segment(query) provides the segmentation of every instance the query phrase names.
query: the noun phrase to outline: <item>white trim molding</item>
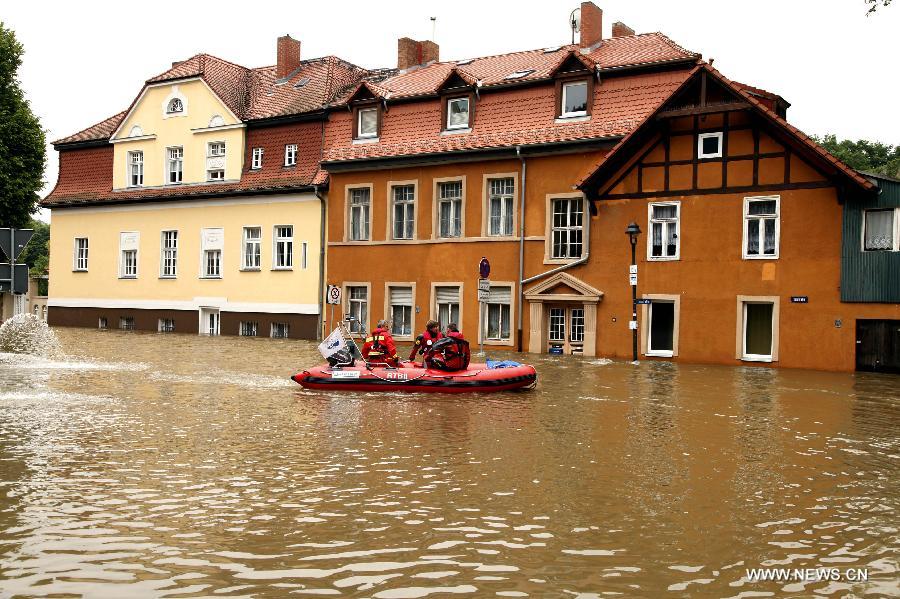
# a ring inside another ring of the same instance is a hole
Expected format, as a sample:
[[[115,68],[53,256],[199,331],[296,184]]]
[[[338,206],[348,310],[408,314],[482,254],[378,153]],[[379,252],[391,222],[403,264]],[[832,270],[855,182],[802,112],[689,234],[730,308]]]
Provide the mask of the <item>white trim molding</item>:
[[[83,308],[136,309],[179,310],[198,310],[202,307],[214,307],[227,312],[297,314],[318,314],[318,304],[302,304],[251,302],[229,302],[227,298],[215,297],[196,297],[190,300],[155,300],[133,299],[93,298],[63,298],[56,297],[48,299],[48,305],[52,307]]]

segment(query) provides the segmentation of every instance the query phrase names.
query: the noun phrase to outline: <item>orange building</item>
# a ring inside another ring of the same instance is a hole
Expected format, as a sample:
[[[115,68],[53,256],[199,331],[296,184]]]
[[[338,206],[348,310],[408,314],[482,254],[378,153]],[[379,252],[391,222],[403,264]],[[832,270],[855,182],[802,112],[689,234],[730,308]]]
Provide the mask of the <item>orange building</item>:
[[[841,303],[842,205],[873,196],[876,185],[838,161],[785,121],[788,104],[781,96],[726,79],[695,55],[658,33],[638,35],[617,22],[611,39],[600,39],[602,11],[583,2],[580,44],[442,63],[434,43],[400,39],[397,70],[364,80],[335,105],[327,127],[323,165],[330,177],[327,233],[329,282],[343,287],[345,309],[368,329],[380,317],[391,318],[396,339],[411,341],[429,319],[457,322],[473,342],[521,351],[631,357],[634,325],[638,327],[640,357],[726,364],[769,363],[790,367],[853,370],[857,319],[900,319],[898,303]],[[642,229],[636,246],[639,300],[637,322],[632,326],[631,245],[625,229],[633,221]],[[478,304],[478,263],[483,256],[492,262],[490,301]]]

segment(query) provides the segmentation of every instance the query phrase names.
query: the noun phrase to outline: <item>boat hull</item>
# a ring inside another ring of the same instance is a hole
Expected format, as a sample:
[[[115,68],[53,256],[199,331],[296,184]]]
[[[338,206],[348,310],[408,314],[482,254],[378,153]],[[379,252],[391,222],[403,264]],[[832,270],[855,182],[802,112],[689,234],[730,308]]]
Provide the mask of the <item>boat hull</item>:
[[[516,367],[488,369],[485,364],[472,364],[464,371],[450,372],[407,366],[395,369],[378,366],[370,367],[358,366],[335,369],[326,364],[310,368],[294,375],[292,379],[306,389],[352,391],[446,393],[496,392],[528,388],[536,384],[536,371],[531,365],[521,365]]]

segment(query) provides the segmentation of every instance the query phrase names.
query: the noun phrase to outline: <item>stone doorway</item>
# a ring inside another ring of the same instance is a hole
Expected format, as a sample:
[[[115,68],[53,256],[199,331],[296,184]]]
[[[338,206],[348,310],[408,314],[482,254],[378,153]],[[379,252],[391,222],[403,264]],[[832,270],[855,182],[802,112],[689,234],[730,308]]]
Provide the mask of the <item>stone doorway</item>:
[[[532,353],[548,353],[551,347],[560,348],[565,355],[578,354],[589,356],[596,356],[597,328],[597,306],[602,299],[603,293],[566,272],[560,272],[539,283],[524,293],[528,304],[530,319],[528,351]]]

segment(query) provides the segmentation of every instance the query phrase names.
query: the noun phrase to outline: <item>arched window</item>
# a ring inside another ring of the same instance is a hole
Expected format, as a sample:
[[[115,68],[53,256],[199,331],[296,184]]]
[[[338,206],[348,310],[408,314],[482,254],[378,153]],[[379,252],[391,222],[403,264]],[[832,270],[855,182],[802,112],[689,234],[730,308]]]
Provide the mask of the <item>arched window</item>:
[[[219,115],[214,115],[209,122],[209,127],[220,127],[226,125],[223,117]]]
[[[179,98],[174,98],[169,101],[167,108],[167,113],[171,114],[174,113],[181,113],[184,109],[182,100]]]
[[[138,137],[143,136],[143,132],[141,127],[139,125],[134,125],[131,129],[130,128],[129,137]]]

